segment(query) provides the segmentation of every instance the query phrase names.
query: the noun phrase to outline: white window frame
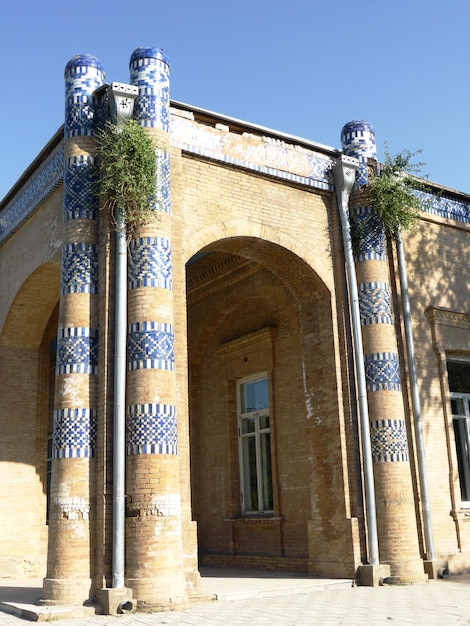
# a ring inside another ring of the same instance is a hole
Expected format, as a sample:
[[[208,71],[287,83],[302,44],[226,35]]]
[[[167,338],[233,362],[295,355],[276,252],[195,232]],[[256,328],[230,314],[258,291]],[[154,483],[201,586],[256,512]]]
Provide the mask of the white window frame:
[[[242,514],[247,516],[274,515],[274,503],[270,508],[264,500],[263,475],[269,470],[271,482],[269,488],[273,499],[272,453],[269,457],[269,468],[264,466],[261,440],[263,436],[269,435],[269,446],[271,451],[272,440],[271,433],[271,418],[269,404],[269,378],[267,372],[262,372],[237,380],[237,404],[238,426],[241,505]],[[266,379],[268,394],[268,407],[256,410],[242,412],[242,391],[245,385]],[[255,442],[257,500],[258,504],[256,510],[250,506],[251,498],[248,493],[249,470],[246,465],[244,453],[244,443],[249,438],[253,438]],[[253,419],[254,431],[247,433],[243,433],[243,420]],[[262,428],[261,421],[263,417],[268,417],[269,427]]]

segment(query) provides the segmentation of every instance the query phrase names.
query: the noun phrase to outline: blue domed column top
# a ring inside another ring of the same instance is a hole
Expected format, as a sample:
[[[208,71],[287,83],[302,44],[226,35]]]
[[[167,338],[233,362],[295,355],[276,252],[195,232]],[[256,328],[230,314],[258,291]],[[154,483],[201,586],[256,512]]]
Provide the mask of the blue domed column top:
[[[170,89],[169,84],[170,67],[168,58],[162,50],[155,48],[140,47],[133,52],[130,61],[130,83],[139,88],[139,95],[136,101],[134,111],[134,118],[141,126],[155,128],[168,132],[169,128]]]
[[[65,82],[65,139],[76,136],[92,136],[94,131],[95,115],[98,104],[94,95],[95,90],[104,83],[105,75],[103,67],[98,59],[92,55],[86,54],[78,54],[71,59],[66,66],[64,74]]]
[[[377,160],[375,132],[371,124],[365,121],[354,120],[346,124],[341,131],[341,141],[343,150],[345,155],[358,158],[360,166],[356,174],[356,188],[358,189],[363,185],[367,184],[367,160],[370,158]]]

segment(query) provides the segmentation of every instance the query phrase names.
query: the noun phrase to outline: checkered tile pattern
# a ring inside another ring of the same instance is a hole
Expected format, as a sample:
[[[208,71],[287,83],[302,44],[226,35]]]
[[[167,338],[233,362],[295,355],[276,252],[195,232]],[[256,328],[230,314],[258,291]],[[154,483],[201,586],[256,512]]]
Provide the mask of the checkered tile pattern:
[[[365,366],[366,386],[368,391],[374,392],[384,390],[394,390],[399,391],[401,388],[398,354],[390,352],[383,352],[364,355]]]
[[[174,339],[173,328],[171,324],[145,321],[129,325],[128,340],[128,370],[149,369],[174,370]]]
[[[98,334],[97,330],[80,327],[59,328],[58,334],[57,347],[56,375],[61,375],[73,373],[97,374]]]
[[[92,55],[85,54],[74,56],[67,65],[65,71],[65,96],[66,108],[64,133],[66,138],[77,136],[90,136],[94,134],[94,120],[97,104],[93,92],[104,83],[105,75],[101,63]]]
[[[61,282],[61,294],[80,293],[98,294],[98,273],[97,250],[96,245],[87,243],[76,243],[63,246],[62,251]]]
[[[158,237],[144,237],[131,241],[129,248],[129,257],[128,286],[130,290],[142,287],[159,287],[170,290],[172,289],[172,269],[171,246],[169,239]]]
[[[128,407],[127,426],[127,455],[148,454],[177,454],[177,430],[176,407],[164,404],[139,404]]]
[[[359,188],[367,183],[368,178],[367,173],[367,162],[368,158],[377,159],[376,148],[375,132],[372,126],[368,123],[364,121],[357,121],[355,120],[345,125],[342,130],[341,135],[341,141],[344,153],[348,156],[354,157],[359,160],[359,169],[356,175],[356,188]]]
[[[83,458],[94,457],[96,444],[96,411],[86,408],[68,408],[54,411],[53,436],[53,458]]]
[[[388,284],[383,282],[370,282],[358,284],[360,317],[361,321],[361,325],[378,324],[393,324],[393,318],[390,292]]]
[[[134,110],[134,117],[141,126],[159,128],[168,132],[169,128],[169,105],[170,101],[169,80],[170,67],[168,59],[162,51],[155,48],[138,48],[132,55],[130,61],[130,80],[131,84],[139,87],[139,95],[136,100]]]
[[[64,221],[71,219],[95,219],[98,206],[98,200],[96,192],[97,183],[96,169],[93,156],[88,155],[81,155],[66,160],[64,171],[64,202],[63,217]]]
[[[162,149],[157,149],[156,154],[156,209],[164,213],[170,214],[170,161],[168,152],[167,152]]]
[[[384,419],[371,421],[370,426],[370,432],[373,462],[409,462],[409,456],[405,421],[401,420]]]
[[[370,260],[386,260],[386,241],[384,231],[378,216],[370,207],[366,206],[355,210],[352,215],[352,234],[357,247],[355,251],[355,261],[360,262]]]

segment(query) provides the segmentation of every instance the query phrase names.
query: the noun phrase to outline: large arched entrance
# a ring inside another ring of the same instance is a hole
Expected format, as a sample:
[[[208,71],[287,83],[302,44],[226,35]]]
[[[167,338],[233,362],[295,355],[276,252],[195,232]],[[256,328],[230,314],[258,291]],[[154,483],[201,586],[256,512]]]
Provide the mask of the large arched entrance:
[[[198,523],[199,564],[315,572],[315,561],[321,562],[317,573],[329,573],[325,560],[350,562],[344,569],[337,568],[336,575],[352,572],[352,534],[346,531],[345,488],[341,454],[341,434],[338,383],[338,358],[335,350],[333,313],[330,293],[318,276],[300,258],[280,246],[252,237],[236,237],[212,243],[193,256],[187,265],[188,348],[190,406],[191,482],[193,516]]]
[[[2,507],[5,514],[2,518],[3,546],[0,557],[0,568],[3,576],[17,577],[42,576],[46,570],[47,538],[47,498],[48,486],[54,386],[55,338],[57,334],[58,301],[60,277],[60,267],[54,263],[47,263],[39,268],[26,280],[17,293],[11,305],[0,333],[0,358],[3,375],[0,384],[0,428],[2,447],[0,462]]]

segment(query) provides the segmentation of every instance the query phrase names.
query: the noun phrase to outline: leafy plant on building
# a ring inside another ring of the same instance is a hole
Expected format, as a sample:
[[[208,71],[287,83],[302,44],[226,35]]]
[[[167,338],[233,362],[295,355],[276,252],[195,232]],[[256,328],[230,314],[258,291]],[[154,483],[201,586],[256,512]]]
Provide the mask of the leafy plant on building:
[[[107,122],[104,129],[97,131],[97,155],[99,166],[99,195],[102,208],[108,211],[113,226],[118,230],[124,224],[128,238],[141,226],[155,218],[155,207],[157,200],[156,161],[156,146],[153,140],[139,124],[132,119],[115,123]]]

